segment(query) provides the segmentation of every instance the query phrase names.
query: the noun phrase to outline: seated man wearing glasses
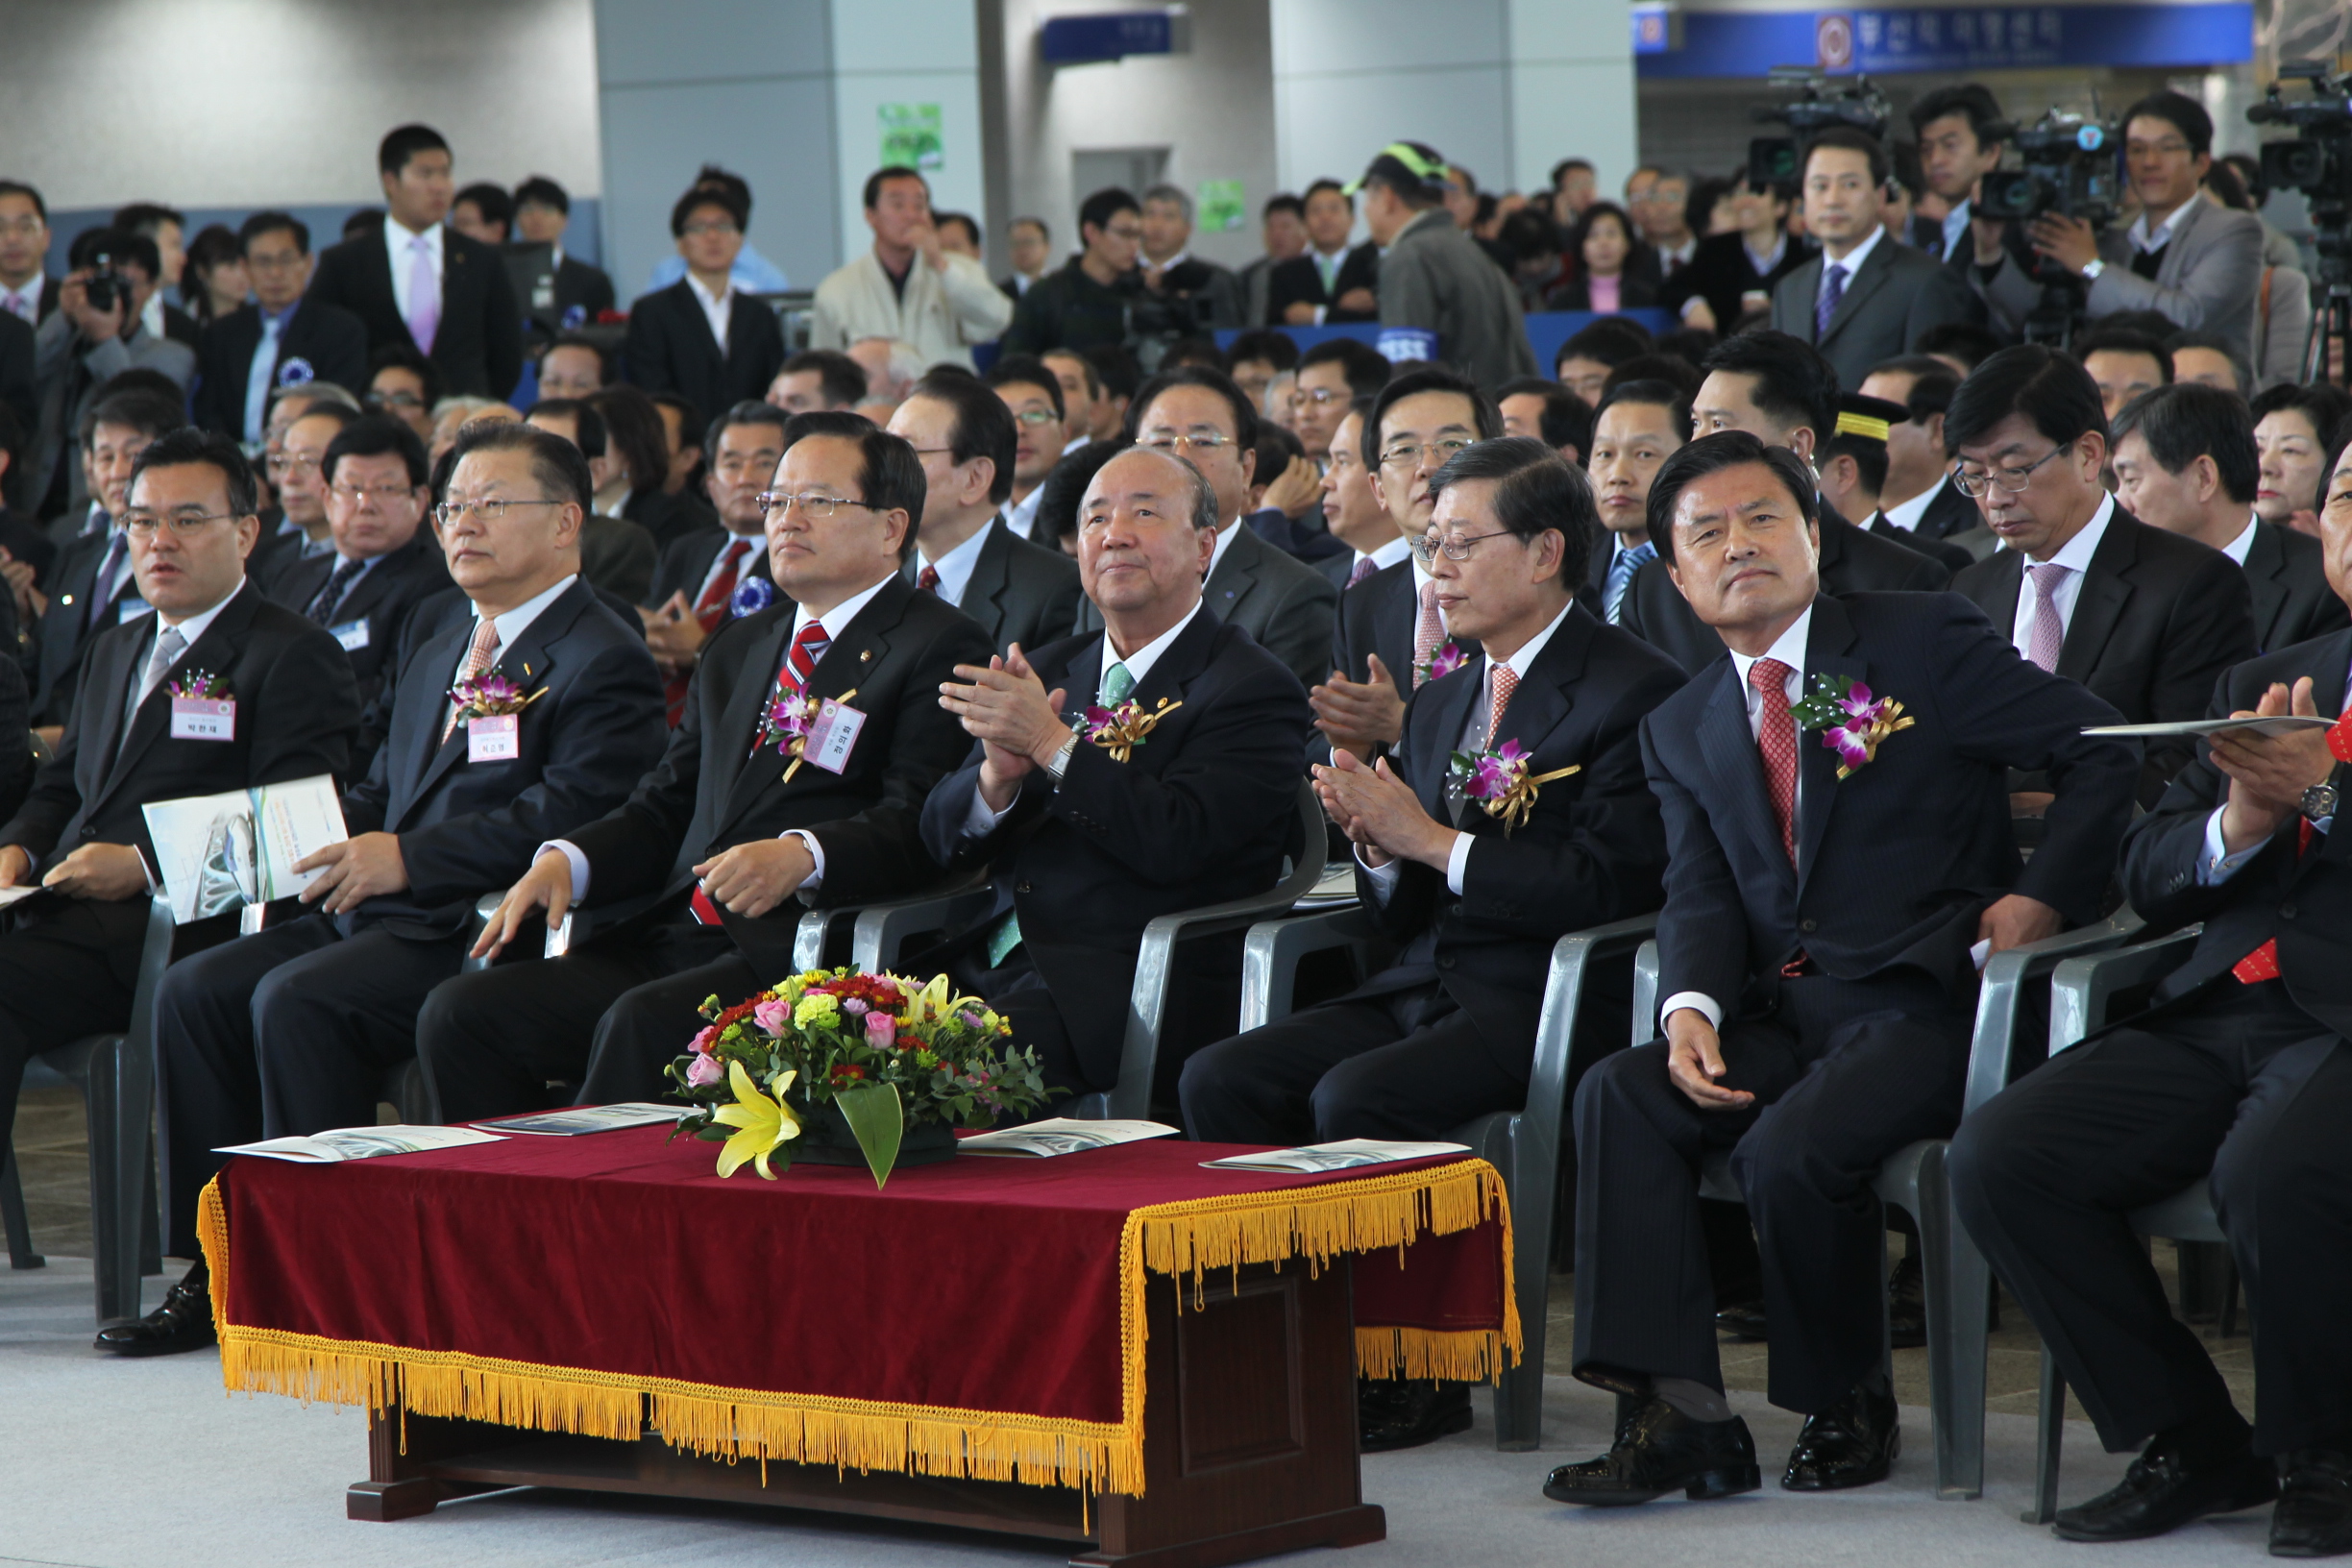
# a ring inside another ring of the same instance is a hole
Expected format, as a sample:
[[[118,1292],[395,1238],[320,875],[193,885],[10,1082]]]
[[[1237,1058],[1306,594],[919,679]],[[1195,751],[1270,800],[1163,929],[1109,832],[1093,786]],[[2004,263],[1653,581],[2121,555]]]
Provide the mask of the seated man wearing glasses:
[[[160,867],[140,808],[147,803],[225,793],[340,772],[359,715],[352,675],[324,629],[266,600],[244,581],[244,562],[260,532],[252,470],[233,439],[184,428],[149,444],[135,460],[121,521],[140,599],[153,609],[98,633],[78,670],[70,719],[56,752],[14,819],[0,828],[0,890],[39,886],[0,917],[0,1128],[12,1122],[21,1072],[31,1055],[128,1026],[151,893],[161,886]],[[200,716],[181,699],[202,694],[214,699]]]
[[[781,430],[772,491],[758,494],[778,602],[722,625],[701,648],[677,729],[630,795],[600,819],[547,835],[475,949],[498,952],[539,912],[554,924],[576,904],[595,912],[597,932],[563,957],[463,974],[436,989],[418,1021],[419,1052],[445,1120],[464,1121],[548,1106],[551,1085],[577,1085],[583,1104],[653,1099],[665,1092],[664,1068],[702,1025],[697,1010],[713,993],[731,1004],[791,973],[796,919],[809,904],[862,904],[913,894],[940,878],[917,834],[922,801],[969,744],[938,697],[957,665],[986,664],[992,650],[977,624],[900,576],[925,504],[922,462],[910,445],[851,412],[828,410],[794,415]],[[797,760],[769,717],[779,702],[808,706],[827,698],[843,704],[830,733],[846,745]]]

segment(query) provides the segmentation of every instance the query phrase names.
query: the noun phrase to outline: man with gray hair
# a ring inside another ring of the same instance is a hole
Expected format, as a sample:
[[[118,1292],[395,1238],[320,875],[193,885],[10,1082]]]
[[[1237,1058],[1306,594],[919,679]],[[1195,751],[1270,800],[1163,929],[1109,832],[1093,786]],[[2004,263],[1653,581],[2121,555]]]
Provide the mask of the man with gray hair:
[[[1174,324],[1180,335],[1243,326],[1239,280],[1228,269],[1191,255],[1189,245],[1193,231],[1193,208],[1190,198],[1177,186],[1165,183],[1149,187],[1140,197],[1142,234],[1140,271],[1144,286],[1185,319]]]

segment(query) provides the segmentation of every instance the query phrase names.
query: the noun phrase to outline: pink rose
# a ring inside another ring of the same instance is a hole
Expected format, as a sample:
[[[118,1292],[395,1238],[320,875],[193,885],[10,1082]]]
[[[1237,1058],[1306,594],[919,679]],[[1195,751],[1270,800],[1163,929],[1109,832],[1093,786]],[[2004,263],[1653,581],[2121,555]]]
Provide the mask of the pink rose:
[[[724,1070],[714,1057],[699,1053],[690,1065],[687,1076],[689,1084],[698,1087],[707,1087],[721,1082],[725,1076]]]
[[[691,1050],[705,1056],[711,1051],[717,1041],[719,1031],[715,1025],[705,1027],[695,1036],[690,1045]]]
[[[896,1021],[889,1015],[878,1012],[870,1012],[867,1017],[865,1028],[868,1043],[877,1048],[888,1047],[894,1043],[896,1036]]]
[[[793,1008],[791,1003],[779,998],[772,998],[758,1003],[753,1010],[753,1018],[758,1026],[772,1035],[783,1035],[792,1025]]]

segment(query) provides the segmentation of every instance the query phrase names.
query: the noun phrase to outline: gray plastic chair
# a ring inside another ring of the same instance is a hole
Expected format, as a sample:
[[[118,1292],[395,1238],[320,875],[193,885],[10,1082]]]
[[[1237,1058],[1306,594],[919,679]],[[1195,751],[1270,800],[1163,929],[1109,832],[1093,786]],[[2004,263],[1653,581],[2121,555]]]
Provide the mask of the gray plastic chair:
[[[1526,1105],[1521,1111],[1489,1114],[1453,1131],[1451,1139],[1466,1144],[1502,1173],[1511,1201],[1515,1291],[1524,1338],[1521,1362],[1502,1372],[1494,1396],[1497,1448],[1513,1453],[1540,1448],[1541,1401],[1550,1274],[1576,1021],[1586,983],[1599,964],[1629,957],[1656,928],[1654,913],[1562,937],[1553,949],[1538,1023]],[[1350,907],[1254,926],[1245,944],[1241,1030],[1255,1029],[1290,1015],[1298,964],[1309,953],[1350,945],[1361,952],[1379,943],[1371,921],[1361,911]]]
[[[1918,1225],[1923,1262],[1937,1495],[1944,1500],[1972,1500],[1982,1495],[1984,1417],[1991,1278],[1989,1265],[1958,1221],[1951,1205],[1945,1164],[1948,1140],[1931,1139],[1907,1145],[1883,1164],[1874,1185],[1880,1201],[1910,1213]],[[1983,977],[1963,1101],[1963,1119],[2006,1086],[2011,1072],[2019,1009],[2029,991],[2072,955],[2113,949],[2127,941],[2143,922],[2126,909],[2107,921],[2005,951],[1989,961]],[[1657,956],[1653,943],[1636,958],[1634,1033],[1655,1028]],[[1738,1202],[1744,1196],[1730,1176],[1727,1150],[1708,1158],[1700,1182],[1702,1196]],[[1892,1367],[1891,1337],[1884,1354]]]
[[[2188,960],[2202,927],[2193,926],[2163,938],[2096,956],[2071,959],[2059,967],[2053,979],[2049,1044],[2051,1056],[2077,1044],[2107,1022],[2113,998],[2119,992],[2151,985]],[[2029,1524],[2049,1524],[2056,1511],[2065,1412],[2065,1380],[2047,1347],[2042,1352],[2035,1503],[2021,1517]],[[2138,1236],[2177,1241],[2227,1244],[2205,1179],[2179,1192],[2131,1213],[2129,1222]]]

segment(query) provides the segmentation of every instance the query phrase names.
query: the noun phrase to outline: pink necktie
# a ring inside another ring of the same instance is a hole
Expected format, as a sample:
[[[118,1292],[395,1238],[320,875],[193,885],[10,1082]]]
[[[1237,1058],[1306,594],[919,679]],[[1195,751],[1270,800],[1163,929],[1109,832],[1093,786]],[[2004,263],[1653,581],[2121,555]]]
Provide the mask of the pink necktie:
[[[418,349],[429,355],[431,352],[441,315],[440,280],[429,240],[421,234],[410,241],[411,252],[409,300],[406,322]]]
[[[485,618],[478,622],[453,685],[463,686],[486,674],[492,665],[494,652],[500,642],[495,619]],[[453,698],[442,738],[444,745],[454,734],[457,724],[457,706]]]
[[[2054,563],[2029,566],[2028,570],[2036,595],[2034,617],[2029,636],[2027,658],[2046,672],[2054,674],[2061,655],[2065,629],[2053,597],[2071,569]]]
[[[1491,674],[1491,699],[1486,746],[1491,749],[1500,744],[1502,719],[1514,693],[1518,678],[1514,671],[1507,666],[1499,664],[1493,667]]]
[[[1445,639],[1445,632],[1437,600],[1435,580],[1432,579],[1422,584],[1419,599],[1419,612],[1414,634],[1413,650],[1412,685],[1416,689],[1428,679],[1428,665],[1435,649]]]

